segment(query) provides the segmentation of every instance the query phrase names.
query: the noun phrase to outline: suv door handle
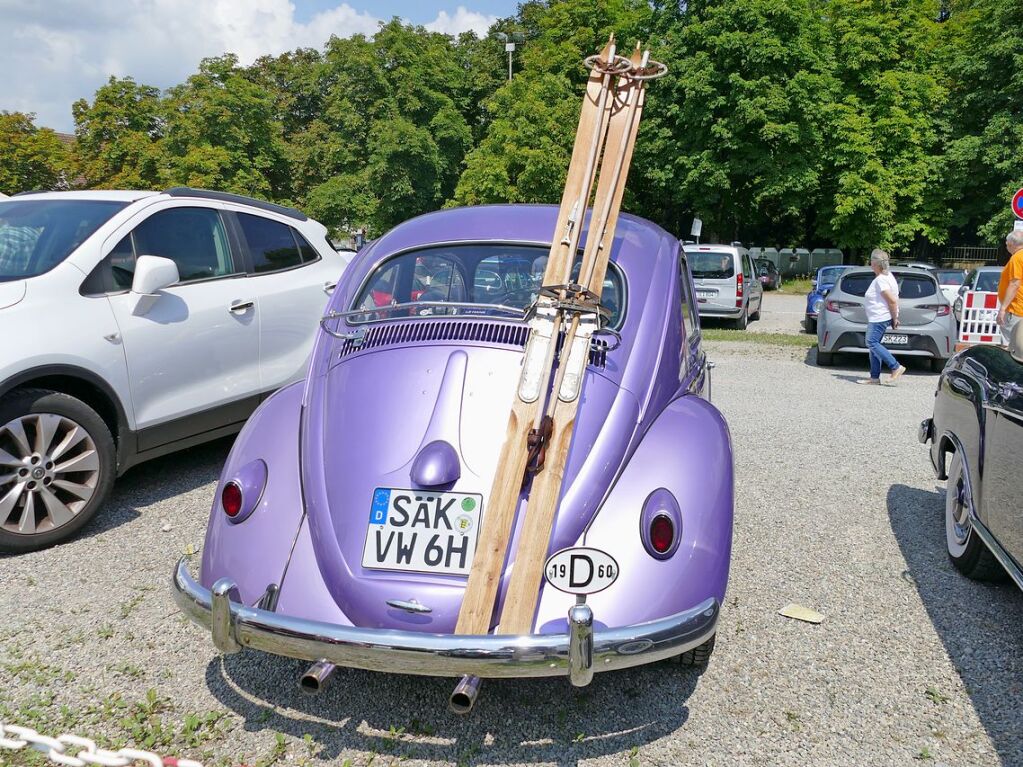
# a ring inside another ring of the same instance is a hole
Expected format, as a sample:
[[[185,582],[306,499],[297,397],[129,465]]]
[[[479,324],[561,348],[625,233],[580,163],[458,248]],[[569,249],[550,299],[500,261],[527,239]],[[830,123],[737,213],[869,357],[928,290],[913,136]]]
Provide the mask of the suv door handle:
[[[328,293],[332,293],[337,286],[337,282],[331,282],[329,281],[324,283],[323,288],[324,292]]]
[[[229,308],[229,311],[235,313],[244,312],[254,307],[254,302],[250,300],[248,301],[234,301]]]

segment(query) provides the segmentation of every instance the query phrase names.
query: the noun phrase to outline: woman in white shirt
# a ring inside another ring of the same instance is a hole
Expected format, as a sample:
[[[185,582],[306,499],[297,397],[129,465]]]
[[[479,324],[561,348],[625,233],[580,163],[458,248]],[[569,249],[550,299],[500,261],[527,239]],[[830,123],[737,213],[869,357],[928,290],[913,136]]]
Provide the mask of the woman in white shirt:
[[[871,254],[870,265],[876,276],[865,293],[865,307],[868,324],[866,335],[866,341],[869,351],[870,379],[861,379],[858,383],[879,385],[882,363],[891,370],[891,383],[905,373],[906,368],[900,365],[888,349],[882,345],[881,341],[886,330],[890,327],[894,330],[899,325],[899,287],[895,278],[890,272],[890,261],[888,252],[876,248]]]

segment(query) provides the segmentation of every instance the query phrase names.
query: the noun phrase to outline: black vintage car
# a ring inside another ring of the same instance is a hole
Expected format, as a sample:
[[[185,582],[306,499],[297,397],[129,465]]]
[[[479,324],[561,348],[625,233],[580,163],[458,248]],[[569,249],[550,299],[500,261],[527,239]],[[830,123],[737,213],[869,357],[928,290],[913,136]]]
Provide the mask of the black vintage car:
[[[969,577],[981,580],[1003,580],[1006,573],[1023,589],[1023,407],[1023,323],[1018,324],[1008,349],[999,346],[981,345],[964,350],[951,359],[939,379],[933,416],[921,423],[919,437],[922,443],[931,442],[930,455],[938,479],[947,479],[945,525],[948,552],[956,568]]]

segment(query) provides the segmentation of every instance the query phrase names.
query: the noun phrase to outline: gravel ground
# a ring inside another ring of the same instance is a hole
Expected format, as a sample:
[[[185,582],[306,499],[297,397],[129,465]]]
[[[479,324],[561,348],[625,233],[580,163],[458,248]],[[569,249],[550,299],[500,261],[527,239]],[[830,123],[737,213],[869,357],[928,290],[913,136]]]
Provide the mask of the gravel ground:
[[[780,333],[799,334],[804,332],[803,323],[805,315],[806,301],[805,295],[798,295],[779,293],[775,291],[764,291],[763,306],[760,319],[749,323],[746,332],[757,333]],[[719,327],[728,328],[733,326],[730,321],[706,319],[701,322],[708,327]]]
[[[454,719],[444,708],[451,681],[342,670],[323,696],[311,699],[296,691],[302,663],[250,653],[218,659],[207,636],[180,618],[168,594],[169,572],[180,553],[201,544],[215,480],[229,446],[222,442],[138,467],[120,480],[106,513],[80,539],[49,551],[0,559],[0,717],[53,734],[67,730],[222,764],[298,764],[798,765],[1023,764],[1023,645],[1023,595],[1011,587],[974,584],[954,572],[943,550],[943,488],[935,483],[914,429],[930,411],[935,376],[912,371],[895,387],[860,387],[850,383],[862,370],[812,367],[803,350],[754,344],[708,344],[715,361],[714,397],[729,419],[735,445],[737,505],[732,575],[714,658],[702,676],[664,665],[599,676],[581,695],[561,681],[488,682],[472,716]],[[795,601],[827,616],[819,627],[783,618],[777,610]],[[30,757],[0,751],[0,764],[38,764]]]

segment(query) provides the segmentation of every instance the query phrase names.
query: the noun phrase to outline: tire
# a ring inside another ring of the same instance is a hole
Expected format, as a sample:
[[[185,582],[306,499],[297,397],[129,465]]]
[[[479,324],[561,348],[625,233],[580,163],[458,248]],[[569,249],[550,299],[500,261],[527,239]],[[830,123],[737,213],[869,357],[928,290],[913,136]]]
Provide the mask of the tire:
[[[816,357],[816,362],[818,366],[832,366],[834,361],[833,359],[834,355],[832,352],[822,352],[818,346]]]
[[[750,316],[750,321],[758,321],[761,319],[762,305],[762,297],[758,307],[756,313]]]
[[[744,330],[747,328],[749,320],[748,310],[748,306],[744,306],[741,316],[733,321],[734,328],[738,330]]]
[[[674,657],[672,660],[680,666],[686,668],[702,667],[707,665],[713,652],[716,638],[716,634],[699,646]]]
[[[960,456],[958,452],[952,454],[948,477],[946,492],[945,515],[946,546],[950,559],[957,570],[970,579],[991,582],[1004,582],[1007,578],[1007,574],[981,540],[970,523],[969,512],[970,505],[963,467]]]
[[[805,331],[809,334],[816,333],[817,327],[817,320],[807,315],[805,316],[804,327]]]
[[[17,459],[16,463],[0,467],[0,551],[27,552],[48,547],[69,539],[91,519],[109,495],[116,473],[116,451],[110,430],[100,416],[82,401],[63,393],[38,389],[20,389],[0,398],[0,449]]]

